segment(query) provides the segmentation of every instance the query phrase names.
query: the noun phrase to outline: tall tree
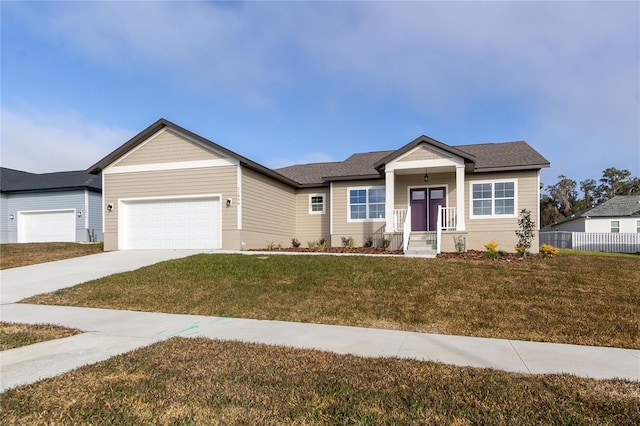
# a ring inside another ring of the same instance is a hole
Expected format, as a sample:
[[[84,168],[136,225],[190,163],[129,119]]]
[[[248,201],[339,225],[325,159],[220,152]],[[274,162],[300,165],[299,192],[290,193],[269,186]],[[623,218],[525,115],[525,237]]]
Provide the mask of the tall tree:
[[[549,196],[561,215],[565,217],[569,216],[574,213],[574,207],[577,200],[576,182],[574,180],[570,179],[563,175],[558,176],[559,181],[555,184],[547,187],[547,191]]]
[[[599,191],[597,182],[593,179],[587,179],[580,182],[580,189],[583,194],[583,198],[578,200],[576,203],[576,211],[580,211],[585,209],[596,205],[598,201],[599,197]]]
[[[614,167],[606,168],[602,173],[602,177],[600,180],[601,184],[599,185],[600,201],[605,201],[612,198],[617,195],[628,195],[628,188],[626,188],[628,180],[631,175],[630,170],[620,170]]]

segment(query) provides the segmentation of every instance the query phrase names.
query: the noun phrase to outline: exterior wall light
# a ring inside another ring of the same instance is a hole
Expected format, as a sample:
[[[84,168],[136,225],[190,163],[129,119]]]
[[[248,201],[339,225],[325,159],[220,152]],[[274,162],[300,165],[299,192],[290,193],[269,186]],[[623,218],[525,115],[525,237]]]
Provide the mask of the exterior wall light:
[[[15,219],[15,215],[13,214],[9,214],[9,218],[10,220],[14,220]]]
[[[107,211],[111,212],[113,208],[113,204],[109,204],[106,206],[107,210]]]
[[[82,217],[82,211],[77,211],[77,213],[76,213],[78,218]]]

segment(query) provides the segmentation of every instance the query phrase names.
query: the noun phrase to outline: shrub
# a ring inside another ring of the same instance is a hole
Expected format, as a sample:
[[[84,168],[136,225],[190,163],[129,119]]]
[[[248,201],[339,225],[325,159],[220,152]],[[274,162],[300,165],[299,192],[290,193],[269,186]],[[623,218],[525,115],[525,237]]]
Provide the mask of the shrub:
[[[462,253],[466,251],[466,239],[463,235],[453,236],[454,240],[454,243],[456,250],[458,253]]]
[[[520,217],[518,221],[519,229],[515,231],[516,235],[518,238],[518,242],[516,246],[516,250],[520,255],[524,256],[528,255],[534,237],[534,233],[536,226],[535,222],[531,218],[531,213],[527,208],[520,211]]]
[[[291,241],[291,245],[293,248],[297,248],[300,247],[301,244],[298,239],[294,237]]]
[[[382,244],[383,249],[387,249],[390,245],[391,244],[391,240],[383,237]]]
[[[484,247],[488,250],[484,252],[485,257],[489,258],[490,259],[496,259],[501,257],[503,253],[497,250],[498,245],[499,244],[494,241],[492,239],[492,241],[484,245]]]
[[[318,245],[318,250],[321,251],[325,251],[327,246],[326,241],[323,237],[319,242]]]
[[[307,241],[307,245],[309,249],[314,249],[316,247],[317,243],[316,241]]]
[[[275,247],[275,243],[272,241],[267,241],[267,249],[268,251],[272,251]]]
[[[371,236],[367,236],[365,240],[363,246],[364,247],[369,248],[373,246],[373,237]]]
[[[559,249],[551,245],[547,244],[543,244],[540,248],[540,252],[544,258],[555,256],[559,254]]]
[[[346,247],[353,248],[354,244],[354,241],[352,237],[341,237],[341,242],[343,247]]]

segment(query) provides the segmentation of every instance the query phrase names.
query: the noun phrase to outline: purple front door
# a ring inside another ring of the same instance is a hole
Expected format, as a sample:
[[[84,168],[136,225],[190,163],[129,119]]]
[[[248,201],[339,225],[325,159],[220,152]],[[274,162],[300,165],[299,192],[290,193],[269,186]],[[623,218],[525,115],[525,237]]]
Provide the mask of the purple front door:
[[[439,206],[446,207],[445,187],[439,188],[428,188],[428,230],[433,231],[437,230],[437,222],[438,208]]]
[[[420,188],[418,189],[410,189],[411,226],[411,231],[426,231],[427,229],[427,189],[425,188]]]

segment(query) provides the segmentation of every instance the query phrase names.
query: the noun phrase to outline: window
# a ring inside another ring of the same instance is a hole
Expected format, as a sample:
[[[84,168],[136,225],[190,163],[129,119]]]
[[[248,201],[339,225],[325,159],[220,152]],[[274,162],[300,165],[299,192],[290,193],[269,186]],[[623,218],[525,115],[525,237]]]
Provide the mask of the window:
[[[385,219],[385,191],[384,187],[372,187],[370,188],[349,188],[349,220]]]
[[[614,220],[610,221],[610,232],[613,233],[619,233],[620,231],[620,221],[618,220]]]
[[[471,217],[515,217],[516,211],[516,181],[497,181],[495,182],[481,182],[471,183],[472,200],[471,205]]]
[[[309,194],[309,214],[325,214],[325,194]]]

